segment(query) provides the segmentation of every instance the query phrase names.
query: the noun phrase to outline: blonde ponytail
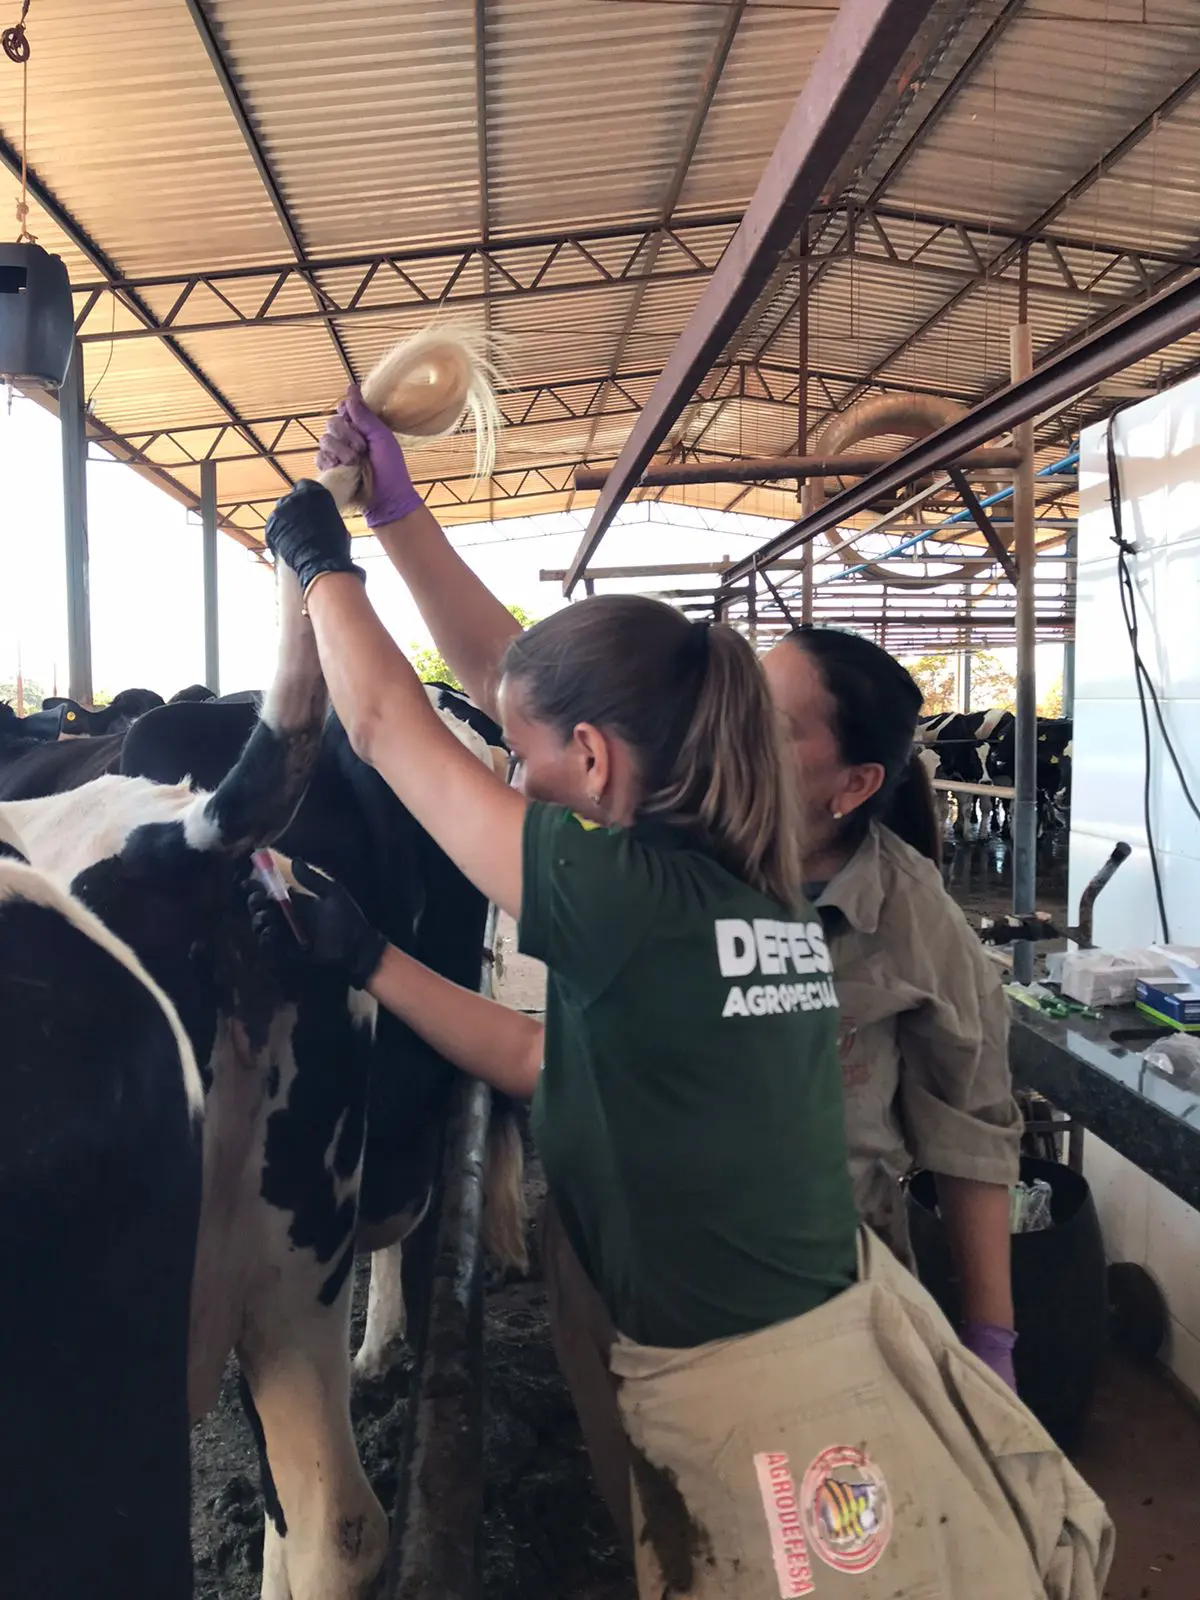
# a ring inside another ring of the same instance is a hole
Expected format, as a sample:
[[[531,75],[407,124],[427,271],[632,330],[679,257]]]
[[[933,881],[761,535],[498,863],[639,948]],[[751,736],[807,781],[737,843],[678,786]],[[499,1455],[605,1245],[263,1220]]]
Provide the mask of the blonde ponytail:
[[[559,611],[514,639],[502,665],[503,675],[520,680],[532,716],[553,726],[565,741],[581,722],[619,736],[635,754],[642,783],[638,817],[656,818],[687,831],[738,878],[788,908],[800,897],[800,814],[790,764],[783,753],[779,726],[759,664],[745,639],[724,625],[689,622],[680,612],[647,596],[596,596]]]
[[[713,624],[707,628],[707,659],[694,709],[668,779],[655,794],[647,795],[641,808],[646,815],[661,815],[695,831],[734,874],[781,904],[790,906],[800,897],[801,859],[800,812],[790,765],[781,752],[779,726],[761,669],[747,641],[727,625]]]

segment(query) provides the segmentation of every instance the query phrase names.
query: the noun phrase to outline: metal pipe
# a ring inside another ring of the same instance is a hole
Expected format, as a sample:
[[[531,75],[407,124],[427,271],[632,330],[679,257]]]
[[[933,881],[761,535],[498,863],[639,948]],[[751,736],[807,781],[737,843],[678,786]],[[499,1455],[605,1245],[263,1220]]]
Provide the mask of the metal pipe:
[[[69,677],[68,692],[71,698],[88,708],[93,700],[93,674],[91,644],[86,470],[87,440],[82,347],[76,339],[66,376],[58,394],[62,457]]]
[[[666,462],[651,463],[638,480],[638,487],[667,486],[790,479],[802,480],[863,475],[884,466],[896,458],[896,451],[886,452],[843,452],[820,455],[795,454],[772,457],[715,460],[675,464]],[[972,452],[954,465],[972,471],[999,470],[1016,466],[1018,457],[1016,450],[996,448]],[[574,473],[574,487],[581,491],[602,490],[611,469],[580,467]]]
[[[970,511],[963,507],[932,527],[924,530],[902,541],[886,552],[870,561],[864,561],[823,582],[830,583],[843,580],[882,562],[892,559],[934,536],[948,527],[972,520]],[[1035,473],[1035,478],[1040,479],[1057,475],[1061,467],[1075,465],[1080,457],[1077,449],[1059,461],[1048,465]],[[983,498],[980,504],[985,508],[1013,497],[1014,489],[1011,485]]]
[[[732,584],[810,539],[864,511],[883,496],[943,467],[961,454],[1083,392],[1167,345],[1177,342],[1200,327],[1200,282],[1199,278],[1164,292],[1045,364],[1019,382],[1008,385],[973,408],[963,420],[923,439],[901,454],[890,467],[868,475],[858,485],[833,498],[821,510],[791,526],[730,568],[725,580]]]
[[[204,626],[204,683],[215,694],[220,695],[218,563],[217,538],[217,472],[215,459],[206,458],[200,462],[200,508],[201,512]]]
[[[1036,790],[1037,729],[1036,724],[1036,626],[1033,578],[1036,550],[1034,516],[1033,422],[1026,419],[1015,430],[1015,438],[1024,458],[1013,479],[1014,551],[1017,568],[1016,601],[1016,718],[1015,799],[1013,825],[1013,913],[1020,918],[1032,915],[1036,908],[1037,797]],[[1032,373],[1032,331],[1027,321],[1010,330],[1010,364],[1013,383],[1019,383]],[[1033,979],[1034,944],[1023,940],[1013,947],[1013,971],[1016,982],[1027,983]]]
[[[384,1600],[479,1600],[480,1534],[483,1509],[482,1232],[484,1159],[491,1108],[491,1091],[480,1080],[461,1078],[449,1117],[437,1195],[429,1290],[401,1454],[396,1514],[383,1590]],[[494,905],[489,911],[481,992],[490,995],[497,914]]]
[[[1073,634],[1064,644],[1062,687],[1062,713],[1064,717],[1073,717],[1075,697],[1075,642]],[[1073,529],[1067,536],[1065,549],[1066,569],[1065,585],[1066,607],[1073,615],[1077,608],[1078,535]]]
[[[593,580],[677,577],[708,574],[719,575],[730,565],[727,558],[723,561],[707,562],[703,561],[590,568],[588,576]],[[540,569],[539,582],[562,582],[565,578],[567,569]],[[801,571],[802,561],[796,561],[778,563],[779,570]]]
[[[744,320],[861,129],[864,108],[875,104],[930,10],[934,0],[844,0],[834,16],[823,45],[745,213],[689,319],[607,479],[569,569],[563,592],[569,597],[616,514],[699,385]]]
[[[1132,852],[1128,842],[1118,841],[1107,860],[1085,887],[1081,896],[1078,923],[1066,929],[1066,935],[1082,949],[1093,949],[1093,924],[1095,903],[1099,895],[1115,873]]]

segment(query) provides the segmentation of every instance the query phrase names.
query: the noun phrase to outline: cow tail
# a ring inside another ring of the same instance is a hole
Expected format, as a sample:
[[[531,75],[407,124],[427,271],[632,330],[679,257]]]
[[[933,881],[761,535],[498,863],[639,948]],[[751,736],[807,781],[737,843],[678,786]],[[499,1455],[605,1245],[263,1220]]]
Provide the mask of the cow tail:
[[[528,1208],[524,1189],[524,1152],[518,1108],[510,1098],[496,1093],[493,1102],[484,1160],[484,1191],[483,1244],[489,1255],[503,1267],[527,1273],[529,1269],[527,1241]]]

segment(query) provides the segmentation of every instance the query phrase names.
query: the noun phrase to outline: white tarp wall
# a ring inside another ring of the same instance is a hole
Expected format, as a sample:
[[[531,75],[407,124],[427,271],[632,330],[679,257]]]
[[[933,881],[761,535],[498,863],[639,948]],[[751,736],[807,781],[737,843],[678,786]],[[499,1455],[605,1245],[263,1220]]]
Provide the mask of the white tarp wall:
[[[1143,946],[1161,937],[1144,816],[1144,743],[1132,651],[1122,614],[1103,423],[1081,435],[1078,600],[1070,857],[1070,906],[1074,915],[1081,891],[1119,839],[1130,843],[1134,852],[1096,902],[1095,944],[1108,948]],[[1122,487],[1124,534],[1137,547],[1130,566],[1138,592],[1141,654],[1161,701],[1167,728],[1192,792],[1200,801],[1200,377],[1117,415],[1114,425]],[[1094,1189],[1110,1260],[1138,1261],[1154,1275],[1167,1296],[1172,1320],[1167,1360],[1178,1377],[1200,1397],[1200,1215],[1095,1138],[1088,1136],[1085,1171]],[[1150,812],[1171,936],[1178,943],[1200,944],[1200,823],[1187,803],[1148,703],[1151,725]]]

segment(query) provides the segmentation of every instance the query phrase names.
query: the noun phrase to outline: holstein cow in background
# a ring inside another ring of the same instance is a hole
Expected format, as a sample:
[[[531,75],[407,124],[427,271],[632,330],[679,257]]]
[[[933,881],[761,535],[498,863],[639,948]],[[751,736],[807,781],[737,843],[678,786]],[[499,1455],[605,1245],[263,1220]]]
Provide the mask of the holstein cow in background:
[[[34,718],[44,718],[51,724],[57,713],[58,724],[55,736],[72,737],[94,737],[123,732],[140,716],[164,703],[162,696],[153,691],[137,688],[120,691],[107,706],[89,710],[76,701],[65,697],[49,697],[43,700],[41,711],[34,714]]]
[[[1016,722],[1012,712],[995,710],[966,713],[946,713],[921,720],[916,739],[929,774],[948,781],[1013,788],[1015,784],[1016,748]],[[1052,827],[1060,820],[1059,796],[1069,795],[1071,719],[1038,718],[1036,784],[1039,832]],[[962,837],[979,801],[980,835],[987,835],[995,825],[1007,834],[1011,823],[1011,803],[1008,798],[956,794],[957,809],[956,832]]]
[[[269,1512],[262,1593],[272,1599],[359,1595],[382,1552],[381,1514],[359,1470],[347,1417],[347,1321],[353,1244],[378,1250],[364,1366],[376,1367],[402,1323],[397,1244],[424,1212],[435,1171],[443,1116],[453,1076],[446,1064],[390,1016],[382,1017],[373,1047],[364,1023],[370,1006],[329,979],[290,994],[285,975],[266,974],[251,948],[241,902],[224,898],[216,924],[201,927],[172,874],[128,872],[129,849],[120,848],[117,902],[105,918],[170,926],[193,958],[162,978],[193,1032],[200,1028],[200,1060],[211,1063],[205,1187],[192,1341],[193,1415],[212,1403],[228,1347],[235,1342],[249,1386],[243,1396],[265,1449],[264,1480]],[[481,898],[405,812],[380,778],[353,755],[341,725],[331,718],[322,736],[308,793],[280,843],[341,879],[390,938],[472,988],[478,979],[485,908]],[[0,792],[27,794],[50,780],[69,789],[63,758],[125,773],[31,807],[49,844],[123,812],[156,817],[199,802],[191,789],[160,786],[187,773],[222,796],[253,750],[234,760],[255,723],[255,706],[241,696],[235,705],[183,704],[151,712],[124,737],[18,747],[0,781]],[[502,1106],[489,1144],[487,1216],[492,1247],[512,1262],[522,1255],[519,1134]],[[253,1020],[225,1009],[214,1049],[203,1026],[227,972],[253,978]],[[301,1337],[303,1351],[277,1350],[269,1334],[275,1318]],[[361,1166],[363,1101],[369,1092],[371,1121],[365,1169]],[[251,1335],[261,1325],[269,1330],[263,1350]],[[87,878],[76,886],[85,899],[97,887]],[[464,704],[451,694],[457,727]],[[238,1339],[239,1315],[251,1332]]]
[[[1073,740],[1073,718],[1038,718],[1037,779],[1039,825],[1044,828],[1061,823],[1070,806],[1072,744]]]

